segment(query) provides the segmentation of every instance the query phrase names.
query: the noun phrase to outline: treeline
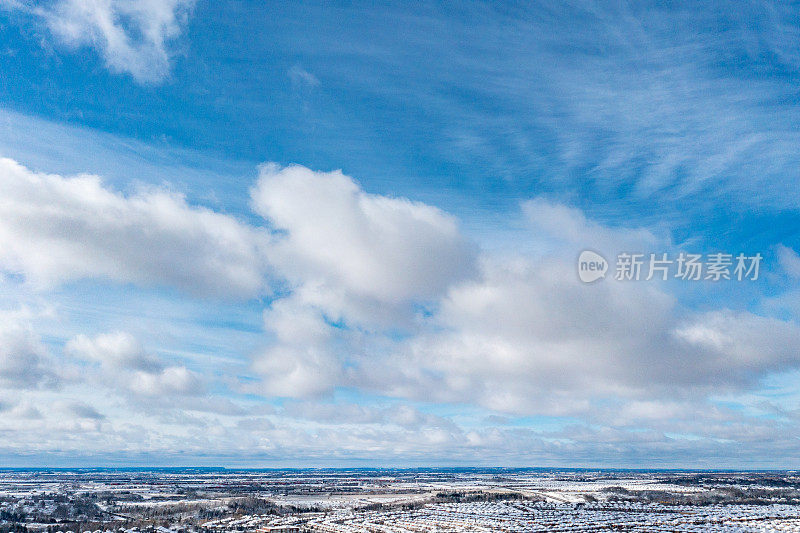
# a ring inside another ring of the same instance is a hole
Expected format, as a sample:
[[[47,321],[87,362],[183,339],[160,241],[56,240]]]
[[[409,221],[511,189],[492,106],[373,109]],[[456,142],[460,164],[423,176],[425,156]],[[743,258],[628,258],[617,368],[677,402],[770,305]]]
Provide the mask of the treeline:
[[[514,492],[496,492],[468,491],[464,492],[460,491],[455,491],[451,492],[440,492],[436,494],[431,503],[464,503],[487,502],[493,502],[515,500],[524,500],[528,499],[522,494]]]
[[[27,527],[21,524],[17,523],[11,524],[0,524],[0,533],[28,533]]]
[[[198,515],[200,519],[209,519],[222,518],[230,516],[259,515],[277,515],[281,516],[300,513],[315,512],[322,512],[322,508],[315,506],[280,505],[271,500],[265,498],[254,496],[246,496],[248,497],[237,498],[230,501],[223,507],[217,507],[201,510]]]
[[[796,475],[763,473],[733,474],[711,473],[700,473],[696,474],[684,475],[666,479],[665,482],[688,486],[710,486],[714,487],[722,485],[738,486],[738,487],[755,485],[760,486],[783,488],[791,488],[800,489],[800,480]]]
[[[20,507],[5,509],[0,510],[0,521],[10,522],[14,523],[19,522],[30,522],[53,523],[57,521],[72,520],[78,520],[83,521],[97,519],[103,517],[103,511],[93,502],[82,498],[74,497],[70,501],[56,500],[62,502],[56,504],[52,512],[47,511],[43,508],[37,507],[29,507],[29,512],[22,511]]]
[[[450,492],[438,492],[431,498],[411,502],[389,503],[375,503],[357,507],[361,511],[374,511],[399,510],[409,511],[421,509],[428,505],[435,503],[465,503],[488,502],[511,501],[545,501],[541,498],[532,498],[516,492],[494,492],[472,491],[452,491]]]
[[[796,505],[800,504],[800,491],[792,488],[734,487],[718,487],[700,492],[688,493],[679,493],[655,490],[629,490],[622,487],[615,486],[606,488],[601,491],[608,494],[607,500],[613,502],[626,502],[657,503],[667,505],[703,506],[710,505],[760,505],[779,504]]]

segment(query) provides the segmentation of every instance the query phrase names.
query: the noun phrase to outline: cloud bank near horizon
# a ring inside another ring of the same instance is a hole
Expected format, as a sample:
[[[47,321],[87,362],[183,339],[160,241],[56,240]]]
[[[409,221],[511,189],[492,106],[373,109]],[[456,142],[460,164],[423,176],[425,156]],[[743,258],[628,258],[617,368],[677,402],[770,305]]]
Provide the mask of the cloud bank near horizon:
[[[575,274],[576,249],[588,241],[600,247],[679,247],[657,230],[602,226],[575,208],[537,197],[520,204],[521,238],[531,240],[537,253],[492,251],[465,235],[456,217],[426,203],[369,193],[342,172],[319,172],[300,166],[263,165],[251,190],[251,207],[263,222],[257,225],[189,201],[163,187],[122,194],[92,175],[68,176],[33,172],[14,160],[0,160],[0,265],[7,284],[15,287],[39,306],[5,310],[0,333],[0,431],[14,433],[1,454],[53,453],[76,457],[89,453],[169,454],[179,447],[191,456],[289,458],[335,463],[362,460],[368,448],[378,461],[553,462],[564,456],[605,461],[641,457],[668,464],[677,446],[697,461],[728,452],[734,462],[772,442],[791,453],[790,433],[799,419],[760,395],[765,381],[792,375],[800,365],[800,328],[792,318],[725,307],[694,309],[668,284],[606,282],[588,287]],[[59,301],[64,289],[77,284],[113,284],[139,291],[174,290],[195,305],[211,306],[233,299],[261,309],[260,348],[241,354],[235,367],[206,353],[180,353],[160,347],[170,339],[122,330],[85,329]],[[791,278],[797,253],[785,247],[778,249],[780,276]],[[551,421],[543,427],[519,426],[516,421],[534,417]],[[750,399],[736,405],[720,400],[734,394]]]

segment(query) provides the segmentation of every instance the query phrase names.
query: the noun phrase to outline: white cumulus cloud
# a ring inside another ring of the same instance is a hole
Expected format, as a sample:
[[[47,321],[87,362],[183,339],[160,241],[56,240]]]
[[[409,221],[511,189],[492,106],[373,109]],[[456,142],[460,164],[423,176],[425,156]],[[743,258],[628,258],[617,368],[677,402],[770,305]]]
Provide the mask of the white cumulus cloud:
[[[34,330],[25,312],[15,311],[0,311],[0,385],[12,388],[32,388],[56,384],[58,380],[56,375],[49,366],[47,350],[39,336]]]
[[[422,203],[366,193],[349,177],[339,172],[316,172],[301,166],[280,167],[272,164],[262,166],[259,180],[252,193],[254,209],[285,234],[275,245],[277,258],[287,275],[304,281],[318,279],[343,288],[354,295],[389,303],[400,301],[433,299],[443,294],[449,285],[469,275],[474,268],[474,250],[460,233],[456,219],[436,208]]]
[[[127,390],[138,396],[146,396],[196,395],[205,391],[205,386],[200,376],[182,365],[167,365],[156,356],[147,352],[140,341],[130,333],[119,331],[90,337],[82,334],[70,339],[65,345],[64,352],[73,357],[99,364],[99,373],[93,374],[89,379],[116,384],[119,390]]]
[[[152,356],[146,353],[141,343],[132,335],[126,332],[113,332],[115,333],[102,334],[92,338],[82,334],[77,336],[66,343],[65,350],[68,354],[103,364],[113,368],[129,369],[154,372],[161,370],[162,366],[160,362]]]
[[[103,278],[119,282],[174,286],[193,294],[237,297],[254,295],[263,287],[265,235],[231,217],[203,208],[188,205],[182,196],[163,190],[148,190],[132,196],[124,196],[105,187],[99,177],[88,175],[69,177],[34,172],[9,159],[0,159],[0,268],[21,273],[31,281],[45,286],[83,278]]]

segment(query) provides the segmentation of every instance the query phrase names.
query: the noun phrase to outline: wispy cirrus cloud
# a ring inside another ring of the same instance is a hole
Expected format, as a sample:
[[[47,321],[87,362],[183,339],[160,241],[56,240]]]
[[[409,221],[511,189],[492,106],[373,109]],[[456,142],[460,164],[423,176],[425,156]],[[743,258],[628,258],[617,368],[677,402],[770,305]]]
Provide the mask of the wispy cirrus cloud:
[[[793,209],[797,204],[796,178],[799,107],[790,82],[798,71],[796,8],[781,2],[719,2],[690,8],[653,2],[632,4],[585,1],[565,2],[544,1],[511,8],[473,3],[457,14],[435,8],[423,14],[403,12],[404,34],[387,33],[371,41],[359,59],[359,68],[319,68],[321,75],[335,83],[348,83],[355,93],[420,114],[422,127],[396,134],[424,155],[445,162],[477,184],[490,183],[516,197],[531,187],[618,219],[635,212],[636,217],[647,217],[650,203],[659,202],[659,218],[689,224],[720,196],[739,212],[755,205],[767,210]],[[325,51],[342,59],[363,39],[357,34],[347,34]],[[304,51],[313,57],[318,41],[309,40]],[[438,40],[440,34],[457,35],[458,39]]]
[[[163,80],[169,73],[174,41],[180,36],[184,29],[194,5],[195,0],[104,0],[88,2],[77,0],[59,0],[42,4],[21,0],[5,0],[0,6],[32,15],[45,24],[58,44],[75,51],[85,47],[92,48],[101,55],[107,67],[113,72],[129,74],[140,83],[156,83]]]

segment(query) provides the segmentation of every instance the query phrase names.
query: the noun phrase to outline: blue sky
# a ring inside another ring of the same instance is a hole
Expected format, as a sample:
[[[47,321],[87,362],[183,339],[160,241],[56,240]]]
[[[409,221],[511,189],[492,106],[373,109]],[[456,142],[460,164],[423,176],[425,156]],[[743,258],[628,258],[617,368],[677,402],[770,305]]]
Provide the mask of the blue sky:
[[[490,465],[796,467],[800,393],[796,385],[800,362],[799,151],[800,10],[794,3],[632,3],[574,2],[425,4],[293,3],[115,0],[101,2],[0,0],[0,195],[0,304],[6,325],[0,327],[0,455],[7,464],[170,463],[266,466],[472,464]],[[757,282],[579,282],[574,260],[583,248],[604,253],[761,253],[765,260]]]

